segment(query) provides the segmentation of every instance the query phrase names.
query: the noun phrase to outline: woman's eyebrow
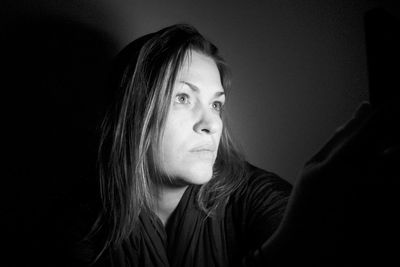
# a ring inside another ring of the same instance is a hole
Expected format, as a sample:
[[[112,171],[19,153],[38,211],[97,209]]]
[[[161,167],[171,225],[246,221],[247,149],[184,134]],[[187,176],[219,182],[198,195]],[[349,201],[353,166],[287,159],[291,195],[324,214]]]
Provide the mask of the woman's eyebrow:
[[[191,90],[195,92],[199,92],[200,91],[199,87],[194,84],[191,83],[186,81],[180,81],[180,83],[186,84]],[[225,95],[225,92],[223,91],[218,91],[214,94],[216,98],[220,96]]]

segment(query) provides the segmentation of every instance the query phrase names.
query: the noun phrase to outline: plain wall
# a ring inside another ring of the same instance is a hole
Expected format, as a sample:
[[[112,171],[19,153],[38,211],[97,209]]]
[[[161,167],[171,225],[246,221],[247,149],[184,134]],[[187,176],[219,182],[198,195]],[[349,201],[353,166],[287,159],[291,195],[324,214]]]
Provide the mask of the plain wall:
[[[107,31],[115,37],[120,48],[136,37],[174,23],[185,22],[193,24],[205,35],[217,44],[231,68],[233,75],[233,89],[228,100],[228,111],[232,132],[242,147],[249,161],[258,166],[277,173],[289,181],[293,183],[305,161],[315,153],[327,140],[338,126],[348,120],[360,102],[368,99],[368,90],[364,36],[363,13],[374,4],[364,1],[170,1],[119,1],[104,6],[110,10]]]
[[[241,144],[249,161],[257,166],[277,173],[293,184],[304,162],[318,150],[341,124],[348,120],[360,102],[368,99],[368,85],[363,17],[365,11],[376,5],[376,1],[313,1],[160,1],[150,0],[136,1],[120,0],[112,1],[86,1],[4,1],[2,15],[3,25],[12,25],[20,18],[39,18],[49,16],[91,27],[100,33],[111,43],[110,54],[114,55],[133,39],[171,24],[183,22],[192,24],[219,47],[233,73],[233,89],[229,95],[227,107],[230,127],[236,140]]]

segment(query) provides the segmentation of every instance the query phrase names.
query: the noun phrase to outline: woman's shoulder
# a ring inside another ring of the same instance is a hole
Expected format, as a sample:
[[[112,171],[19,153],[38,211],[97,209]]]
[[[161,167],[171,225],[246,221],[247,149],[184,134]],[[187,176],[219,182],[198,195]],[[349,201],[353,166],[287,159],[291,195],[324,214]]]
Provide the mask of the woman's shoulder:
[[[282,178],[280,176],[273,172],[262,169],[248,162],[245,162],[245,174],[243,178],[241,185],[235,193],[240,195],[241,194],[250,194],[255,193],[261,190],[265,193],[270,192],[280,192],[289,194],[291,192],[292,186],[289,182]]]
[[[245,173],[241,185],[231,195],[225,210],[225,217],[229,227],[231,243],[237,246],[232,245],[233,254],[239,254],[243,251],[248,251],[256,248],[269,239],[278,226],[282,218],[290,196],[292,185],[288,182],[274,173],[260,168],[246,162],[245,165]]]
[[[245,173],[241,184],[230,196],[228,207],[235,214],[241,214],[240,217],[250,215],[252,216],[269,213],[277,214],[278,213],[283,213],[289,199],[292,188],[291,184],[276,174],[265,170],[246,162],[245,165]]]

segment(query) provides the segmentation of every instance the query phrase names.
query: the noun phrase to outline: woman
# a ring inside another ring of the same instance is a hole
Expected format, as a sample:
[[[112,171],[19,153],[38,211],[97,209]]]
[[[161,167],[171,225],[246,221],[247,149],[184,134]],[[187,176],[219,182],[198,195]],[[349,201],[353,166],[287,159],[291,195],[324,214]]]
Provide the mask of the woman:
[[[320,166],[341,152],[343,144],[347,145],[356,133],[372,120],[373,115],[365,106],[348,126],[344,127],[312,161],[311,166],[299,181],[291,197],[289,207],[285,212],[292,186],[272,173],[257,168],[247,163],[233,142],[224,123],[224,105],[230,84],[227,68],[216,47],[189,25],[174,25],[142,37],[129,44],[118,56],[111,77],[111,87],[115,92],[115,98],[102,126],[102,140],[99,153],[100,183],[103,209],[89,237],[95,248],[94,262],[99,265],[126,266],[209,266],[262,265],[269,262],[273,266],[289,264],[290,260],[283,255],[301,251],[298,240],[306,240],[304,233],[320,233],[308,223],[316,219],[311,215],[318,209],[317,205],[308,203],[305,199],[314,199],[316,190],[310,190],[321,175]]]

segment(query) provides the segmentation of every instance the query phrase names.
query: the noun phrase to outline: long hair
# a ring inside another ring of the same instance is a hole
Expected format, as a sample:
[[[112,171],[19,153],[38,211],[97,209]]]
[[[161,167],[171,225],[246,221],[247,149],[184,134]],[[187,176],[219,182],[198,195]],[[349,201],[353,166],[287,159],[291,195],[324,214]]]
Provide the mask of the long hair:
[[[102,212],[94,226],[94,232],[102,228],[106,229],[105,239],[102,247],[102,251],[109,246],[117,246],[133,232],[138,222],[139,214],[144,211],[151,211],[155,204],[156,184],[160,182],[161,177],[156,156],[162,135],[171,99],[172,89],[177,74],[180,69],[185,58],[191,51],[196,51],[208,56],[214,60],[218,68],[224,90],[228,92],[230,88],[230,79],[227,67],[224,61],[218,53],[217,47],[207,40],[195,29],[190,25],[180,24],[165,28],[157,32],[146,35],[134,41],[121,51],[117,57],[110,81],[110,86],[115,92],[115,97],[101,127],[102,134],[99,152],[99,167],[100,187],[102,202]],[[225,125],[222,132],[216,160],[213,169],[213,176],[209,182],[201,186],[197,198],[198,205],[207,215],[211,215],[218,206],[226,203],[230,195],[239,185],[244,172],[244,159],[232,140]],[[221,114],[223,121],[225,116]]]

